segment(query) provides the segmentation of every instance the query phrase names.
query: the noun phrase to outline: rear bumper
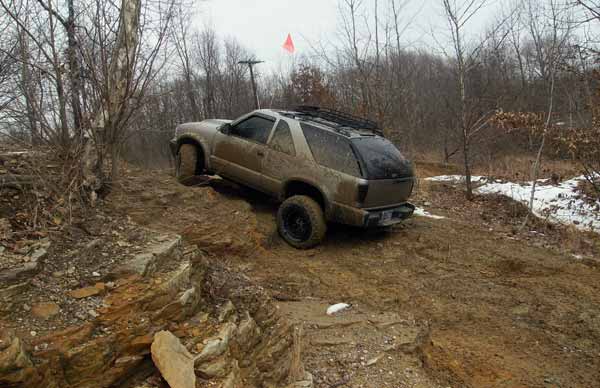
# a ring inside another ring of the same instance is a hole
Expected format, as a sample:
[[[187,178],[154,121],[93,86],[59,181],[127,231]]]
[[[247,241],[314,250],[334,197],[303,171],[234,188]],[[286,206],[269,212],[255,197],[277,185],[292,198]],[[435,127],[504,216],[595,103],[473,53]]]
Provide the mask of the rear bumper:
[[[412,216],[415,210],[415,206],[407,202],[402,205],[387,209],[375,210],[368,211],[365,220],[364,227],[382,227],[396,224]]]
[[[412,216],[415,206],[408,202],[390,207],[374,209],[362,209],[351,207],[337,203],[333,203],[330,210],[331,217],[329,217],[332,221],[355,226],[370,228],[390,226],[399,223]]]

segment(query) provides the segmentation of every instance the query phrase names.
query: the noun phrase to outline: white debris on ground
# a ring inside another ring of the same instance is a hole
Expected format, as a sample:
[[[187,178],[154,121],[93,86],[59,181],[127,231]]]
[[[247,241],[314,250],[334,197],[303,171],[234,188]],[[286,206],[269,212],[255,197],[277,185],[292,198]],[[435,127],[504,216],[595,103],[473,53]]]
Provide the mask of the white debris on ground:
[[[329,315],[333,315],[337,313],[347,309],[351,307],[351,305],[344,303],[338,303],[328,307],[326,312],[328,316]]]
[[[424,209],[419,207],[416,207],[413,214],[424,217],[426,217],[434,219],[444,219],[447,217],[432,214],[430,213]]]
[[[539,180],[536,186],[533,211],[536,216],[547,219],[552,222],[573,225],[579,229],[591,231],[600,232],[600,200],[584,199],[584,194],[577,188],[580,183],[585,181],[585,177],[579,176],[555,185],[546,180]],[[474,176],[472,181],[482,183],[475,191],[481,194],[500,194],[528,205],[530,200],[532,186],[532,182],[519,183],[495,181],[484,177]],[[460,183],[465,181],[463,176],[449,175],[426,178],[427,181]]]

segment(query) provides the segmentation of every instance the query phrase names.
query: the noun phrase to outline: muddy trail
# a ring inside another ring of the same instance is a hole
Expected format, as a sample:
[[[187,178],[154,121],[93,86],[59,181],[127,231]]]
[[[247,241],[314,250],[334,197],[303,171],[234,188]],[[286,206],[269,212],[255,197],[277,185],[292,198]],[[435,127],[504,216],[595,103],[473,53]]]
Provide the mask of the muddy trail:
[[[276,204],[259,194],[217,179],[199,182],[193,187],[180,186],[166,173],[151,174],[132,172],[131,177],[109,200],[114,213],[128,216],[136,223],[155,229],[182,235],[185,244],[197,246],[258,283],[275,298],[279,310],[294,323],[302,323],[305,338],[303,356],[307,371],[314,375],[315,387],[600,387],[600,267],[597,260],[598,238],[593,235],[574,235],[552,228],[524,236],[513,233],[519,211],[510,201],[481,199],[472,203],[460,202],[461,194],[451,187],[421,184],[414,201],[428,205],[427,211],[448,217],[444,219],[416,217],[386,232],[373,232],[332,225],[324,243],[311,251],[300,251],[289,247],[278,237],[275,227]],[[324,313],[328,305],[339,302],[351,303],[352,308],[332,318]]]

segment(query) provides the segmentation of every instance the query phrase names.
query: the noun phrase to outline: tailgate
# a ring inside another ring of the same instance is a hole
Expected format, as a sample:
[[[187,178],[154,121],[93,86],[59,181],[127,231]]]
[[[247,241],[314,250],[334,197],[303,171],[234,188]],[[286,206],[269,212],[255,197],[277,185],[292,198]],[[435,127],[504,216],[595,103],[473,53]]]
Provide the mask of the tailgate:
[[[407,201],[412,191],[414,183],[414,177],[405,177],[407,178],[402,178],[375,180],[370,180],[368,184],[368,191],[362,206],[367,209],[372,208],[376,208],[389,207],[403,203]]]

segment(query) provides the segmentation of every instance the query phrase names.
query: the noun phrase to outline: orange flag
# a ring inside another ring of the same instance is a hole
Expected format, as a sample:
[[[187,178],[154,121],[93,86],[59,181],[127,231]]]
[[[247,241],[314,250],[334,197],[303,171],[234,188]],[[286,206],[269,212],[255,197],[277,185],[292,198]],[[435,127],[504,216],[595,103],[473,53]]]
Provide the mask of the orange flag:
[[[294,53],[295,49],[295,47],[291,37],[291,33],[290,35],[289,32],[286,40],[282,47],[287,51],[290,53]]]

